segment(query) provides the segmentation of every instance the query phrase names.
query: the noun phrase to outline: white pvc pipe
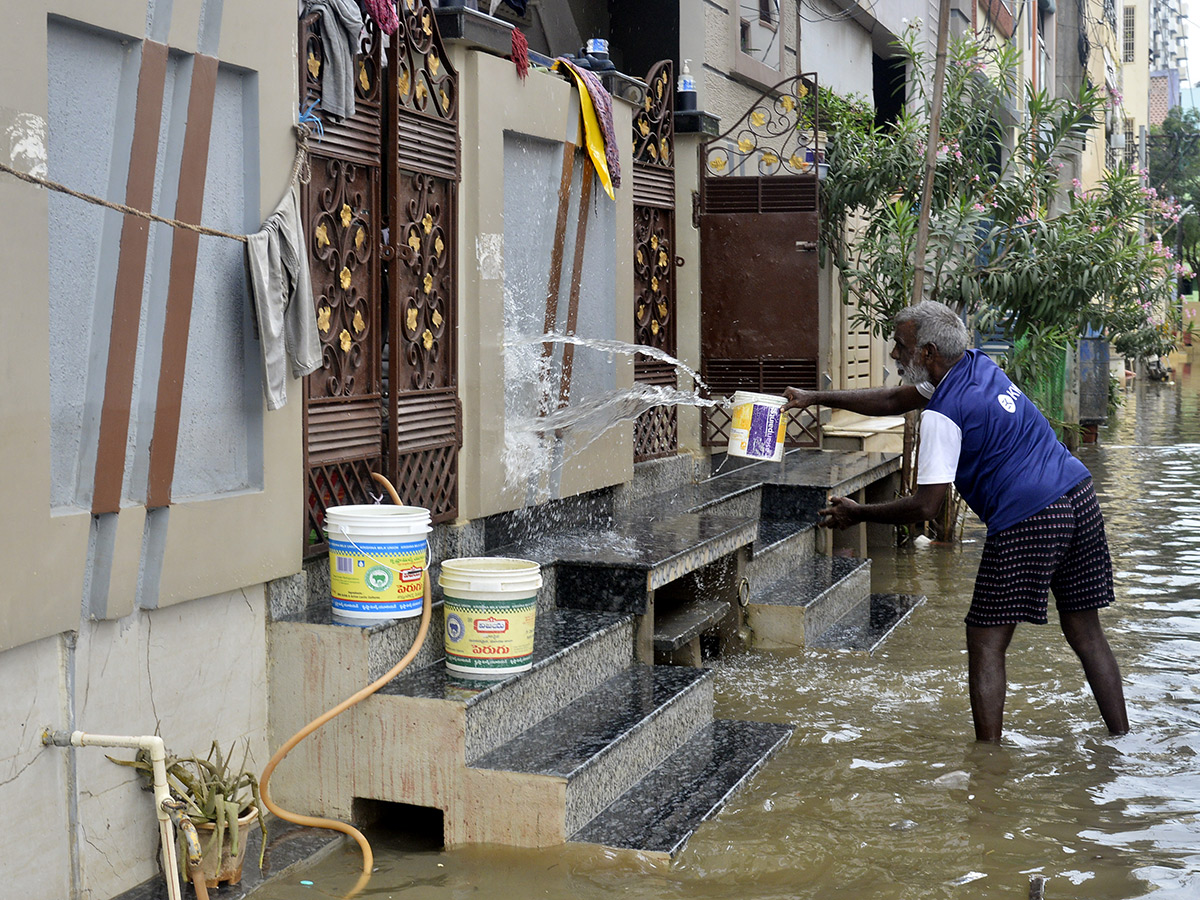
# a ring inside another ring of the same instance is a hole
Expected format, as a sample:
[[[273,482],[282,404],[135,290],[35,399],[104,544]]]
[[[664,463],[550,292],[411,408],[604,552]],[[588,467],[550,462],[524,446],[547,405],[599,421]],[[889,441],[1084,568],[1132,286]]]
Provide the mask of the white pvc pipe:
[[[171,798],[167,784],[165,762],[166,754],[163,739],[156,735],[127,736],[91,734],[80,731],[68,732],[52,732],[46,728],[42,738],[44,744],[81,747],[88,746],[118,747],[147,751],[151,761],[153,782],[155,812],[158,820],[169,900],[182,900],[182,895],[175,846],[174,827],[163,803]]]

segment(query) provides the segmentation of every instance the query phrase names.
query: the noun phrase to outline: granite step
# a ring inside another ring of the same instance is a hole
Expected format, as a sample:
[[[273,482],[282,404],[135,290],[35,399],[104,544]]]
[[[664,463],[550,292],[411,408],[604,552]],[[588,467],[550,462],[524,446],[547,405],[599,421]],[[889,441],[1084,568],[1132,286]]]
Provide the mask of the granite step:
[[[560,609],[537,612],[532,668],[501,679],[475,680],[454,676],[445,669],[444,654],[436,663],[403,673],[379,691],[379,698],[410,698],[447,701],[465,707],[465,761],[469,764],[598,686],[630,666],[633,622],[629,615],[584,610]]]
[[[698,599],[665,612],[657,611],[655,620],[654,637],[654,648],[657,653],[670,653],[679,649],[706,631],[714,627],[728,615],[732,605],[727,601],[715,599]]]
[[[870,593],[870,560],[839,557],[815,557],[765,589],[752,591],[747,610],[747,623],[754,635],[754,646],[764,649],[774,649],[806,646],[809,639],[825,633],[854,609],[867,604]]]
[[[556,603],[561,607],[642,614],[648,611],[651,592],[693,573],[753,542],[757,535],[757,516],[722,516],[703,513],[687,513],[657,518],[640,517],[614,523],[608,531],[555,535],[541,550],[556,560]]]
[[[774,585],[792,571],[812,561],[817,556],[818,538],[816,525],[802,520],[765,517],[760,520],[758,538],[753,546],[751,556],[747,563],[745,574],[752,586]]]
[[[720,810],[727,800],[787,741],[794,728],[784,724],[714,720],[599,814],[571,836],[570,840],[632,850],[670,858],[680,852],[697,827]]]
[[[579,829],[713,718],[713,671],[671,666],[634,665],[471,764],[474,768],[526,774],[564,783],[564,834],[570,834]]]
[[[871,655],[911,614],[915,608],[927,601],[925,595],[893,594],[872,594],[869,604],[854,609],[828,629],[808,642],[809,647],[851,650]]]

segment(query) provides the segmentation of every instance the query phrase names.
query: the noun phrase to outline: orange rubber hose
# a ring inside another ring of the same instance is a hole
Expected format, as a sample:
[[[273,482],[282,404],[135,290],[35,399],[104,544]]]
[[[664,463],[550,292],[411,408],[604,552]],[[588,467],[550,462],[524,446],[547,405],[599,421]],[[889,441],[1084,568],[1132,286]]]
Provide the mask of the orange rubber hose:
[[[364,835],[352,825],[337,820],[292,813],[277,806],[269,797],[269,780],[274,770],[289,752],[306,737],[321,726],[382,688],[410,664],[422,647],[428,631],[431,617],[431,598],[428,567],[423,576],[423,604],[418,632],[408,652],[387,673],[324,713],[302,728],[279,748],[267,764],[259,780],[260,794],[264,806],[279,818],[297,825],[334,830],[346,834],[357,842],[363,854],[363,869],[356,884],[346,896],[346,900],[354,897],[364,889],[370,878],[373,868],[373,852]],[[373,478],[386,486],[396,505],[402,505],[393,487],[385,477],[372,472]]]

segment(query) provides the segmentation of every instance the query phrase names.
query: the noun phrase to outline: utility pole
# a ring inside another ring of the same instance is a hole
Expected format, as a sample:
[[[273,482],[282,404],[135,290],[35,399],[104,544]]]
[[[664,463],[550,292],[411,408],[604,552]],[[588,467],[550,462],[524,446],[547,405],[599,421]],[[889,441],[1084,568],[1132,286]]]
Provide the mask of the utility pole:
[[[942,111],[947,55],[950,11],[950,0],[940,0],[937,27],[937,42],[932,101],[929,123],[929,133],[925,157],[925,169],[921,204],[918,217],[918,227],[914,252],[914,277],[911,303],[915,304],[922,299],[926,251],[929,233],[933,183],[940,137],[940,122]]]
[[[930,212],[934,175],[940,138],[940,123],[943,103],[950,11],[950,0],[940,0],[937,25],[937,38],[932,102],[929,120],[929,132],[925,156],[925,168],[914,255],[913,289],[909,304],[914,304],[922,300],[926,252],[930,226]],[[916,470],[915,459],[917,436],[917,414],[908,412],[905,417],[901,478],[903,490],[910,494],[914,487]]]

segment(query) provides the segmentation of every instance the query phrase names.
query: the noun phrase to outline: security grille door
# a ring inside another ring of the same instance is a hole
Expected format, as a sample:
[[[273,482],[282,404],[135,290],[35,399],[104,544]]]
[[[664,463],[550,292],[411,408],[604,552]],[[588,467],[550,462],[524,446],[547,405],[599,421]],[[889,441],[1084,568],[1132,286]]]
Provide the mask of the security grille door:
[[[712,396],[728,396],[737,390],[777,394],[788,386],[816,388],[819,345],[818,266],[817,257],[820,150],[817,143],[816,80],[812,74],[789,78],[762,96],[729,131],[700,147],[701,185],[698,212],[701,246],[701,334],[702,374]],[[717,447],[728,439],[729,413],[719,408],[706,412],[704,444]],[[788,446],[815,446],[819,440],[813,424],[790,412],[786,442]]]

